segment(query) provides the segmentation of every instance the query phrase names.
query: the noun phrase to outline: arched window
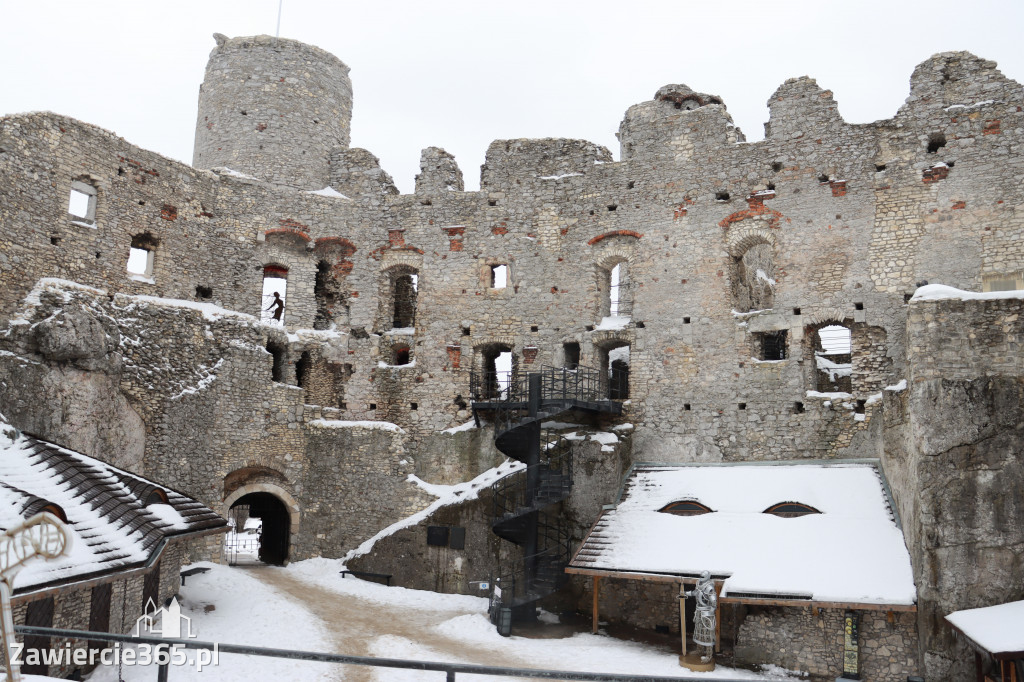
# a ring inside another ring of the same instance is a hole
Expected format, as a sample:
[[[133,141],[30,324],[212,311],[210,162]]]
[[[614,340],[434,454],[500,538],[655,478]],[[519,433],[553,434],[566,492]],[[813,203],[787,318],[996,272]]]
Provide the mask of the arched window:
[[[628,343],[621,342],[617,344],[598,348],[598,356],[602,375],[607,382],[608,389],[607,394],[608,398],[614,400],[627,400],[629,396],[630,356],[630,347]]]
[[[600,308],[602,317],[630,317],[632,313],[632,298],[628,266],[628,261],[623,258],[609,265],[598,267],[598,288],[600,296]]]
[[[336,323],[347,324],[348,320],[349,308],[347,295],[342,289],[342,284],[333,266],[327,260],[321,260],[317,265],[317,272],[314,285],[314,296],[316,304],[316,313],[314,321],[314,329],[329,329]]]
[[[789,501],[775,504],[768,508],[763,513],[770,514],[784,518],[792,518],[812,514],[820,514],[820,511],[806,504]]]
[[[284,372],[286,364],[286,346],[272,340],[267,342],[266,348],[267,352],[271,354],[273,359],[272,368],[272,381],[282,383],[286,380]]]
[[[400,266],[390,270],[390,290],[391,328],[395,329],[408,328],[413,328],[415,324],[418,290],[418,274],[415,269],[407,266]]]
[[[694,516],[710,513],[714,510],[694,500],[682,500],[670,504],[659,510],[660,512],[683,516]]]
[[[515,381],[516,369],[516,359],[510,346],[500,343],[493,343],[478,348],[479,358],[479,379],[474,389],[475,395],[473,399],[483,401],[501,400],[508,396],[509,386]]]
[[[398,344],[392,347],[392,360],[391,364],[397,366],[408,365],[411,361],[411,351],[409,346],[405,344]]]
[[[307,350],[302,352],[295,366],[296,370],[296,385],[301,388],[308,388],[310,371],[312,366],[311,352]]]
[[[733,258],[731,284],[735,309],[740,312],[747,312],[773,308],[776,283],[776,271],[772,246],[765,242],[757,242],[746,249],[740,257]]]
[[[283,325],[285,317],[284,313],[287,295],[287,282],[289,270],[284,266],[276,264],[266,264],[264,268],[260,321]]]

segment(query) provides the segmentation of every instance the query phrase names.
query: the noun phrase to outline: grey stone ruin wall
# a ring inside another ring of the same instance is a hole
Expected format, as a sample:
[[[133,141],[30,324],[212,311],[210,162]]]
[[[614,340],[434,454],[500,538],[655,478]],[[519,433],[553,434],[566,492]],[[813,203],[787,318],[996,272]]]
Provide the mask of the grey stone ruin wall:
[[[320,190],[328,184],[330,153],[336,148],[349,146],[352,90],[348,66],[322,49],[295,41],[263,35],[229,39],[216,33],[217,45],[211,53],[200,92],[193,165],[202,169],[223,167],[270,182],[310,190]]]
[[[460,191],[458,166],[442,149],[425,150],[415,194],[400,195],[371,152],[348,148],[349,87],[341,63],[316,48],[260,37],[227,39],[213,52],[197,123],[197,166],[226,166],[270,182],[196,170],[131,145],[110,133],[51,113],[0,118],[0,276],[7,290],[0,306],[7,377],[0,408],[60,441],[101,449],[115,444],[210,505],[223,497],[223,478],[238,467],[265,466],[285,475],[289,495],[308,506],[300,481],[321,448],[339,458],[338,444],[307,437],[314,415],[394,422],[406,431],[401,466],[453,479],[472,477],[489,456],[457,458],[438,440],[438,432],[469,420],[469,373],[500,350],[510,350],[519,372],[564,362],[564,343],[579,344],[582,365],[601,367],[613,348],[630,345],[629,399],[623,419],[633,423],[632,460],[675,462],[886,456],[898,472],[891,480],[914,545],[934,518],[918,497],[922,472],[886,453],[891,444],[916,458],[915,431],[943,423],[928,403],[885,388],[908,376],[907,297],[925,280],[977,291],[986,276],[1011,276],[1024,269],[1021,174],[1022,89],[985,61],[964,52],[934,55],[915,70],[907,103],[889,120],[855,126],[842,121],[832,94],[807,77],[789,80],[772,95],[765,140],[746,144],[720,99],[676,84],[628,110],[620,128],[621,161],[594,143],[577,140],[498,140],[489,147],[479,192]],[[50,332],[21,329],[16,317],[41,278],[58,277],[97,288],[86,329],[112,318],[121,337],[116,354],[100,340],[86,348],[33,345]],[[809,335],[832,322],[850,326],[853,340],[850,396],[808,394],[819,385]],[[209,303],[252,316],[259,314],[264,267],[288,269],[284,328],[172,310],[139,295]],[[603,324],[609,269],[625,263],[633,314],[623,328]],[[397,273],[418,275],[413,334],[393,332],[392,280]],[[133,237],[147,234],[156,242],[152,282],[129,277],[124,268]],[[68,216],[68,195],[73,181],[86,181],[98,190],[94,224]],[[784,359],[760,359],[763,336],[785,334]],[[209,388],[170,400],[186,387],[195,387],[219,360],[224,360]],[[270,381],[269,341],[280,348],[282,380]],[[387,478],[395,516],[412,502]],[[330,533],[298,544],[321,552],[341,537]],[[236,106],[253,92],[250,82],[266,86],[253,111]],[[491,287],[491,267],[508,266],[508,287]],[[109,407],[84,409],[86,395],[113,397]],[[408,343],[411,363],[396,367],[392,350]],[[295,58],[308,62],[309,82],[294,75]],[[341,196],[311,194],[328,182]],[[69,408],[60,418],[52,406],[57,395]],[[295,370],[305,351],[313,374]],[[430,462],[415,463],[421,445],[430,451]],[[925,589],[921,605],[941,603]],[[925,555],[913,550],[919,577]]]
[[[844,628],[845,610],[780,607],[748,607],[749,612],[739,626],[735,650],[736,662],[750,664],[773,663],[786,668],[804,671],[822,679],[836,679],[843,675]],[[905,612],[857,611],[859,630],[859,664],[861,679],[882,682],[903,682],[918,671],[917,630],[914,614]]]
[[[54,283],[38,291],[38,303],[26,308],[0,341],[0,412],[22,427],[55,442],[68,444],[191,495],[224,515],[240,493],[261,491],[274,493],[293,509],[292,559],[340,553],[352,548],[382,528],[423,508],[431,499],[406,480],[417,466],[406,449],[406,434],[394,425],[342,422],[339,410],[303,403],[305,390],[295,385],[294,371],[272,380],[273,356],[265,349],[272,339],[287,347],[285,333],[274,326],[262,326],[253,317],[224,311],[207,315],[176,300],[159,303],[126,294],[107,296],[103,291],[70,284]],[[207,542],[191,548],[191,560],[220,557],[216,547]]]
[[[919,597],[919,625],[922,651],[929,679],[966,679],[973,674],[973,653],[962,640],[956,640],[942,616],[960,610],[1024,599],[1024,510],[1019,492],[1024,484],[1024,462],[1019,454],[1024,450],[1024,376],[1020,346],[1024,333],[1024,301],[1017,299],[916,301],[911,304],[907,323],[909,388],[886,399],[885,411],[905,415],[887,428],[886,468],[893,482],[914,567]]]

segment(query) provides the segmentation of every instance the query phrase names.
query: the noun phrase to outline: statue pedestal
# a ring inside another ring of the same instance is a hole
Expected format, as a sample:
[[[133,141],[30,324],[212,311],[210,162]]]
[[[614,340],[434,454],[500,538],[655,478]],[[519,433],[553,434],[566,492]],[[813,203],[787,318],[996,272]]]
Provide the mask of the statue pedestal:
[[[679,656],[679,663],[681,667],[684,667],[694,672],[706,672],[713,671],[716,665],[714,659],[706,663],[701,661],[701,655],[697,653],[692,653]]]

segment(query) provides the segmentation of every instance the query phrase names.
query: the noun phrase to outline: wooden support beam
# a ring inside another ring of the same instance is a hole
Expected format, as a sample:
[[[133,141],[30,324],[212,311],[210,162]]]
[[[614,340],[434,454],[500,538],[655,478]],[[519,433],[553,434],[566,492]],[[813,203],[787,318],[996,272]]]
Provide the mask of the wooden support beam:
[[[685,585],[680,582],[679,589],[680,624],[682,647],[681,645],[682,656],[686,657],[687,651],[687,636],[685,598]]]
[[[592,587],[593,591],[592,614],[592,633],[597,635],[599,622],[599,576],[593,576]]]
[[[716,605],[715,636],[716,640],[715,649],[716,652],[721,652],[721,594],[723,587],[723,581],[715,581],[714,585],[716,594]]]

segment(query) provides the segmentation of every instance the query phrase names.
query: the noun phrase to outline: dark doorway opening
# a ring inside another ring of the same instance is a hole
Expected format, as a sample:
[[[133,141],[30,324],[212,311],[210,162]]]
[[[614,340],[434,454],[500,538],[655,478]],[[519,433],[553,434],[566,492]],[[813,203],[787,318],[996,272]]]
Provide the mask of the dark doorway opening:
[[[232,504],[232,509],[239,506],[248,505],[248,517],[261,519],[262,525],[259,540],[258,560],[268,564],[281,565],[287,562],[290,536],[290,514],[283,502],[271,493],[258,492],[245,495]]]

